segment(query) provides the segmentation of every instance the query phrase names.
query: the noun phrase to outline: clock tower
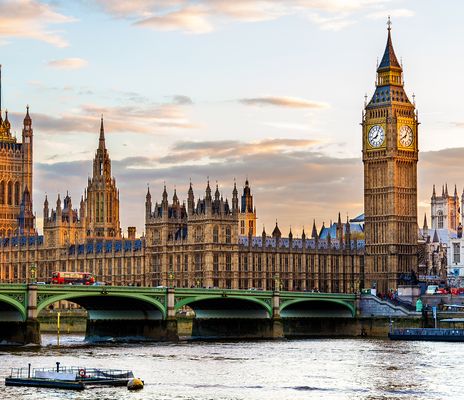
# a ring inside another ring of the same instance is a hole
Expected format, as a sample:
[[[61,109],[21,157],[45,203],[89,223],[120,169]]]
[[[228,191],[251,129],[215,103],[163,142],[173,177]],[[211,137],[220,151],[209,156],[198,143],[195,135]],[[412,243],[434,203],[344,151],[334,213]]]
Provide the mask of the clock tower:
[[[365,287],[376,287],[378,292],[385,293],[390,289],[395,289],[403,276],[417,270],[417,242],[418,238],[417,209],[418,120],[415,104],[410,102],[404,90],[402,68],[394,52],[391,37],[391,23],[389,18],[388,23],[388,37],[385,51],[377,70],[376,89],[370,101],[365,106],[362,122],[362,131],[364,174],[365,247]]]

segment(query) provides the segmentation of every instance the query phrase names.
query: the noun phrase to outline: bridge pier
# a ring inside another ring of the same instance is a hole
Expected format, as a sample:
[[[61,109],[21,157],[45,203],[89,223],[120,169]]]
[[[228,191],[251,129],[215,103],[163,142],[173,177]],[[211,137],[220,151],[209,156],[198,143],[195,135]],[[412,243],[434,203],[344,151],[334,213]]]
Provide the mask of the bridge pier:
[[[168,341],[178,341],[179,339],[177,323],[175,305],[175,290],[172,288],[167,288],[167,307],[166,330],[166,337]]]
[[[280,313],[280,292],[281,291],[277,290],[273,292],[272,301],[272,339],[284,339],[284,329],[283,324]]]
[[[23,331],[24,333],[24,344],[41,344],[40,324],[37,318],[38,317],[37,304],[37,285],[29,284],[27,287],[27,319],[24,323]]]

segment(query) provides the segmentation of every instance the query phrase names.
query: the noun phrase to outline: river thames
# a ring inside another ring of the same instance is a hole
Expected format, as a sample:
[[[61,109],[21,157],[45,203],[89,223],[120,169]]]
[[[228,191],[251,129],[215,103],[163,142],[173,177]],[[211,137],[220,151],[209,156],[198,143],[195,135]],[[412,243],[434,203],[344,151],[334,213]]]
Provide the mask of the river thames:
[[[73,336],[62,337],[62,346],[56,346],[54,336],[42,335],[42,348],[0,348],[0,372],[2,379],[0,390],[0,399],[188,399],[204,400],[209,399],[231,400],[246,399],[308,399],[453,399],[464,398],[464,367],[460,357],[464,352],[464,343],[396,342],[377,339],[321,339],[282,341],[228,342],[190,342],[171,344],[83,345],[81,337]],[[106,388],[88,389],[83,392],[73,392],[50,389],[3,387],[3,379],[12,367],[26,367],[29,362],[34,367],[53,367],[58,360],[64,366],[69,365],[86,367],[132,369],[136,375],[145,381],[145,388],[139,392],[130,392],[125,388]]]

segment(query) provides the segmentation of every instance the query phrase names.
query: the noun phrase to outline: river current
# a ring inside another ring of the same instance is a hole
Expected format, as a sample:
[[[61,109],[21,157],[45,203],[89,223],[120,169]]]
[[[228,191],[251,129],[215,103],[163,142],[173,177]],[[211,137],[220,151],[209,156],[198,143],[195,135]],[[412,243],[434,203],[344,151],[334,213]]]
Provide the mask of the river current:
[[[388,340],[368,339],[325,339],[241,342],[190,342],[171,344],[84,345],[80,336],[65,336],[58,347],[54,336],[42,335],[43,348],[0,348],[0,399],[74,399],[78,400],[91,399],[168,399],[223,400],[256,399],[276,400],[297,399],[464,399],[464,365],[461,361],[464,353],[464,343],[412,342],[392,342]],[[62,365],[102,368],[132,369],[136,375],[144,380],[145,388],[139,392],[129,392],[125,387],[87,389],[82,392],[74,392],[50,389],[4,387],[3,379],[9,372],[9,368],[26,367],[29,362],[34,367],[53,367],[58,360]]]

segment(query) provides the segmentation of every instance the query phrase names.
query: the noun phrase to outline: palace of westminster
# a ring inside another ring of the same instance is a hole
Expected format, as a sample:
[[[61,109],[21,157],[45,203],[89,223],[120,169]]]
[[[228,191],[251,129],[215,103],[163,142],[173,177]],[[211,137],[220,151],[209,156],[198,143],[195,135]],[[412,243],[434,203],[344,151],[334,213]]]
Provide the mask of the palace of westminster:
[[[119,215],[119,192],[111,172],[111,162],[105,141],[104,123],[102,117],[98,145],[93,162],[93,172],[78,207],[74,208],[69,194],[50,205],[46,196],[43,205],[43,236],[36,231],[32,202],[33,180],[33,129],[28,107],[24,120],[21,144],[12,135],[7,113],[0,113],[0,282],[21,283],[32,279],[48,282],[54,271],[92,272],[97,280],[116,285],[130,285],[233,288],[244,289],[320,290],[326,292],[356,292],[365,287],[375,287],[383,293],[411,279],[421,265],[430,265],[430,237],[419,236],[417,217],[418,120],[415,106],[408,98],[403,87],[403,71],[393,49],[389,24],[387,43],[384,54],[378,66],[375,91],[370,101],[366,102],[362,120],[362,142],[364,170],[364,214],[354,220],[342,222],[339,215],[337,223],[317,229],[314,222],[310,236],[303,231],[300,238],[294,238],[291,231],[286,238],[282,236],[277,224],[271,233],[256,233],[256,212],[248,179],[240,195],[234,182],[231,202],[221,196],[217,187],[211,188],[208,181],[204,195],[195,194],[191,183],[185,202],[180,201],[175,190],[170,199],[165,186],[159,201],[153,200],[149,188],[145,200],[145,235],[138,239],[134,228],[129,227],[127,237],[122,236]]]

